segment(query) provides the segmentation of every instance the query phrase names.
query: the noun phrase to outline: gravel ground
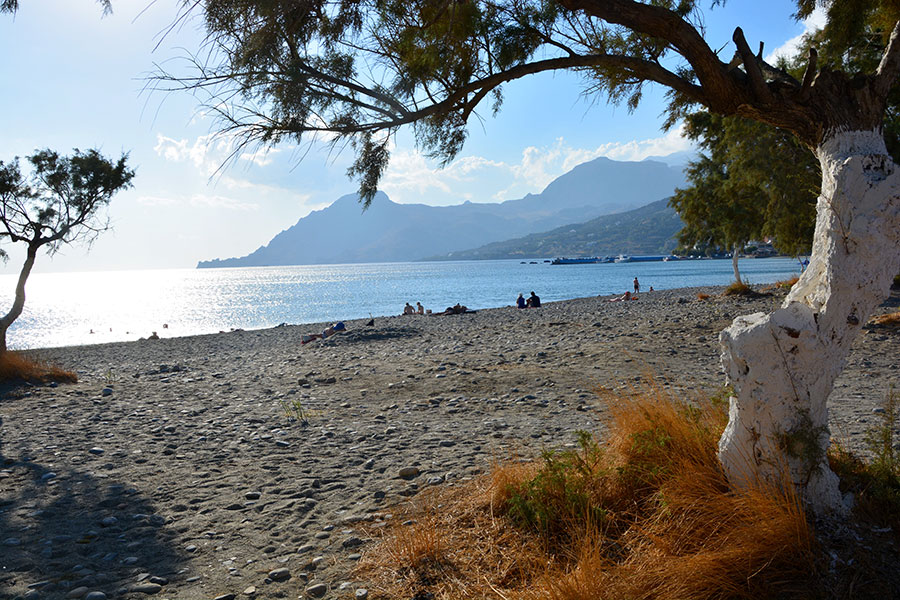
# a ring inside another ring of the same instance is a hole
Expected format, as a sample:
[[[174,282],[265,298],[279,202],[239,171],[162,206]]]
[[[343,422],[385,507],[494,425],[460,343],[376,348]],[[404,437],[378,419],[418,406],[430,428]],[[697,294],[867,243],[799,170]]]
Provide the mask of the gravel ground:
[[[0,597],[5,598],[247,598],[365,597],[365,582],[354,580],[353,567],[370,542],[358,531],[360,522],[378,523],[397,505],[427,487],[453,485],[487,471],[493,460],[573,443],[575,429],[600,430],[605,408],[595,393],[598,387],[628,394],[648,378],[680,398],[711,393],[723,385],[716,335],[738,315],[773,309],[783,298],[779,294],[747,299],[721,297],[719,287],[644,293],[638,301],[610,303],[607,298],[587,298],[546,304],[538,310],[492,309],[464,315],[375,318],[374,326],[348,320],[347,333],[301,346],[300,334],[323,330],[323,326],[284,326],[266,330],[45,350],[38,354],[79,374],[78,384],[0,387]],[[833,436],[860,450],[864,432],[878,421],[875,412],[890,386],[897,384],[900,332],[870,326],[858,339],[830,403]],[[897,294],[879,312],[897,311]],[[697,293],[714,295],[702,302]]]

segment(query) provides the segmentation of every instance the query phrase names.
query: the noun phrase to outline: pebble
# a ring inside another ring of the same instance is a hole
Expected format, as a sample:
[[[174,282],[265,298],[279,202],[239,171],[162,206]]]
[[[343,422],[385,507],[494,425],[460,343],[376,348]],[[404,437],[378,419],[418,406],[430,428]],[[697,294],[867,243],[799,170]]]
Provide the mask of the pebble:
[[[279,582],[288,580],[291,576],[290,571],[286,568],[279,568],[273,570],[268,573],[268,577],[273,581]]]
[[[319,584],[314,584],[306,588],[306,593],[310,596],[316,598],[321,598],[326,594],[328,590],[328,586],[323,583],[317,583]]]
[[[407,480],[412,479],[416,477],[420,474],[420,470],[416,467],[404,467],[399,470],[399,477]]]
[[[100,591],[90,591],[84,598],[84,600],[107,600],[107,596],[104,592]]]
[[[367,600],[368,596],[368,590],[365,588],[360,588],[355,591],[355,595],[354,596],[356,600]]]
[[[150,595],[159,593],[162,589],[161,585],[153,583],[141,583],[131,586],[130,591],[137,593],[142,593]]]
[[[106,451],[102,448],[98,447],[94,447],[88,450],[88,452],[95,455],[100,455],[104,453]]]

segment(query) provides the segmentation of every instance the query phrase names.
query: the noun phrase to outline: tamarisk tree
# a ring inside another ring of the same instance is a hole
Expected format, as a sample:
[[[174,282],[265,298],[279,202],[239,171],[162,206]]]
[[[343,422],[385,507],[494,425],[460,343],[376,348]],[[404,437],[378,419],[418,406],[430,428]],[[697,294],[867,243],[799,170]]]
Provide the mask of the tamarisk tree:
[[[895,3],[860,0],[798,0],[798,16],[807,16],[817,4],[828,7],[828,26],[847,39],[876,16],[884,51],[872,69],[852,74],[822,62],[810,51],[802,78],[767,64],[738,27],[733,32],[734,56],[720,56],[705,41],[699,2],[693,0],[283,0],[189,0],[183,11],[202,10],[208,34],[205,48],[192,58],[197,71],[189,75],[159,75],[157,88],[210,94],[206,104],[221,117],[221,130],[252,145],[326,138],[352,144],[357,156],[349,174],[359,178],[362,198],[371,199],[389,159],[389,139],[401,127],[410,126],[422,151],[443,162],[451,160],[464,145],[468,120],[483,102],[500,109],[503,84],[541,71],[572,70],[583,76],[587,92],[634,108],[648,82],[669,88],[671,122],[699,107],[720,115],[736,115],[782,128],[815,151],[823,172],[810,265],[781,306],[772,313],[740,317],[721,334],[722,361],[735,393],[730,405],[730,421],[719,446],[719,458],[731,482],[738,487],[759,479],[781,478],[785,463],[803,498],[817,511],[844,510],[836,478],[827,465],[828,428],[826,402],[852,343],[871,311],[885,296],[900,261],[900,176],[886,148],[881,126],[887,99],[900,69],[900,31]]]
[[[688,186],[677,190],[669,203],[678,213],[685,225],[678,235],[679,241],[688,246],[698,243],[731,249],[735,282],[742,282],[738,266],[739,255],[747,241],[772,236],[779,251],[794,255],[809,253],[813,235],[817,189],[821,177],[814,154],[791,134],[757,121],[735,116],[724,117],[701,110],[686,117],[685,135],[699,143],[701,154],[697,160],[690,162],[686,170]]]
[[[33,168],[28,178],[21,173],[18,157],[9,163],[0,162],[0,243],[23,243],[26,247],[26,258],[18,277],[13,304],[8,313],[0,318],[0,355],[7,350],[6,338],[8,329],[21,314],[25,303],[25,286],[39,250],[44,247],[51,256],[63,245],[79,242],[91,243],[101,233],[109,228],[109,221],[99,214],[116,193],[130,186],[135,173],[126,166],[127,155],[114,162],[101,156],[97,150],[80,151],[76,149],[71,157],[62,156],[51,150],[38,151],[26,158]],[[0,247],[0,258],[8,259],[6,252]]]

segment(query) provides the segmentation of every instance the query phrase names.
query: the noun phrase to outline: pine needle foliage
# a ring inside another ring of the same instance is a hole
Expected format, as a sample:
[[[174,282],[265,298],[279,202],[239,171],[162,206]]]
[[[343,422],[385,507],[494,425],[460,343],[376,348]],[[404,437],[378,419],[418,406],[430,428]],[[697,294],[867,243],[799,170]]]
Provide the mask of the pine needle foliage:
[[[425,499],[398,520],[415,516],[416,529],[389,528],[381,545],[363,559],[361,575],[376,580],[375,598],[504,598],[564,600],[807,597],[815,589],[816,555],[807,519],[791,485],[776,489],[763,485],[745,492],[731,491],[716,459],[717,441],[727,419],[721,403],[684,404],[665,397],[657,391],[607,399],[611,416],[605,443],[581,431],[575,449],[544,453],[538,461],[528,464],[513,462],[495,467],[492,476]]]

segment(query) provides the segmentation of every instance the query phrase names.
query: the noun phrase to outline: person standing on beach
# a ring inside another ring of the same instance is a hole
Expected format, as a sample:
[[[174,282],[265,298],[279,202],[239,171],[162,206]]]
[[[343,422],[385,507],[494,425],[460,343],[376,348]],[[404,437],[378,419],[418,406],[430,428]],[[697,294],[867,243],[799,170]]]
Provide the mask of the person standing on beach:
[[[635,277],[633,282],[634,288],[634,292],[635,294],[639,293],[640,289],[640,285],[637,277]]]

